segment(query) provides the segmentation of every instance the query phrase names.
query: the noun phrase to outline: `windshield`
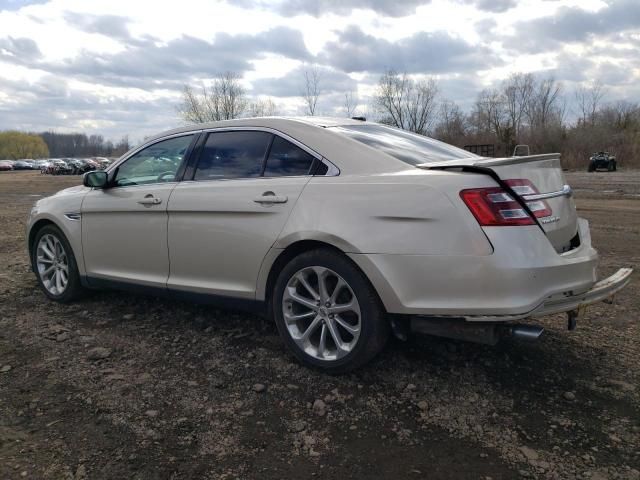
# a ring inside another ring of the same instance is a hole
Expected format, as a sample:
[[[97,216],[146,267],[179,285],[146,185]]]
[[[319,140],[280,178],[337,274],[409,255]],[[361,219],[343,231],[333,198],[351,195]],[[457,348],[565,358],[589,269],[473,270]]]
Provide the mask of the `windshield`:
[[[431,138],[391,127],[375,124],[365,125],[347,125],[329,128],[345,135],[412,165],[470,158],[479,158],[478,156],[459,148]]]

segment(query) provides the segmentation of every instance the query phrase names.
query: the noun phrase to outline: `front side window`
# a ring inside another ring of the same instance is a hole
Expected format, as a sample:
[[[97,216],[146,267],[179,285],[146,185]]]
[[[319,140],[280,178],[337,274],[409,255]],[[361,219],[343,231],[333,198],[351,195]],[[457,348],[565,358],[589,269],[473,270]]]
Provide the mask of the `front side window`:
[[[176,174],[185,156],[189,146],[193,139],[193,135],[187,135],[161,141],[145,148],[135,154],[118,167],[114,181],[117,186],[127,186],[176,181]]]
[[[330,128],[333,130],[392,156],[411,165],[469,158],[477,158],[479,157],[467,151],[425,136],[382,125],[348,125]]]
[[[265,177],[289,176],[297,176],[308,175],[313,163],[314,157],[300,148],[288,141],[275,135],[266,164],[264,174]]]
[[[270,133],[258,131],[226,131],[224,132],[216,132],[209,134],[195,172],[194,180],[211,180],[235,178],[249,178],[261,176],[263,162],[272,137]]]

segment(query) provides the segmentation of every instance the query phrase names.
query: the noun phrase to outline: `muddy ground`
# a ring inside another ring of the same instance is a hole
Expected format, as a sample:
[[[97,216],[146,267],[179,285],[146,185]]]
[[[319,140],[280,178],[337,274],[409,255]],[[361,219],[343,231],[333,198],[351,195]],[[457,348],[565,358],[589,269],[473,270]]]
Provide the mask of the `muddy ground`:
[[[491,347],[427,337],[416,337],[405,343],[393,340],[375,361],[353,374],[333,378],[302,367],[285,351],[273,325],[254,315],[125,293],[98,292],[73,305],[59,305],[46,300],[29,268],[24,243],[24,222],[33,200],[78,182],[80,178],[43,176],[34,172],[0,173],[0,478],[101,479],[285,478],[476,479],[549,478],[640,479],[640,282],[638,274],[614,306],[598,305],[590,308],[576,331],[568,332],[562,315],[539,320],[547,329],[541,340],[532,344],[510,341]],[[568,173],[568,180],[576,189],[579,212],[591,221],[593,242],[602,254],[602,275],[640,263],[640,172]]]

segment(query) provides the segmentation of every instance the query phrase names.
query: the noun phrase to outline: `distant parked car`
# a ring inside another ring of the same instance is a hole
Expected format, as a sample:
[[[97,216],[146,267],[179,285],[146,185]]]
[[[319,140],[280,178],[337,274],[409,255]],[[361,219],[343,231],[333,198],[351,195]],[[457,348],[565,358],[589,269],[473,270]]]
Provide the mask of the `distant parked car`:
[[[107,158],[101,157],[95,157],[93,160],[98,164],[98,168],[101,169],[105,169],[111,164],[111,160]]]
[[[23,160],[19,160],[14,163],[13,168],[15,170],[30,170],[32,169],[32,165],[28,162]]]
[[[608,171],[616,171],[617,169],[616,157],[614,155],[610,155],[609,152],[604,151],[595,153],[590,157],[589,161],[588,172],[593,172],[599,169],[605,169]]]
[[[67,161],[59,159],[52,161],[51,173],[54,175],[68,175],[72,173],[72,168]]]
[[[13,170],[13,163],[10,161],[0,161],[0,171],[8,171]]]
[[[68,162],[72,170],[71,174],[77,175],[86,173],[87,172],[92,171],[97,169],[97,164],[90,159],[75,159]]]
[[[34,169],[40,170],[41,173],[45,173],[47,168],[50,164],[50,160],[44,159],[43,159],[35,161]]]

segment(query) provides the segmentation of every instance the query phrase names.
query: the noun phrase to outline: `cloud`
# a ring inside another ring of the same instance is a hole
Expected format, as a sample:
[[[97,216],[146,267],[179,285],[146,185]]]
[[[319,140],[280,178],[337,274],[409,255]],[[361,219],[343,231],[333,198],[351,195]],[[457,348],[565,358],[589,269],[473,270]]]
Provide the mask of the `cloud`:
[[[494,66],[500,63],[486,48],[473,46],[460,39],[453,37],[443,32],[420,32],[395,42],[365,34],[358,26],[352,26],[338,33],[338,40],[328,44],[320,58],[326,63],[337,69],[347,72],[382,72],[389,69],[414,73],[436,74],[456,71],[460,72],[479,69],[483,67]]]
[[[128,20],[126,17],[114,15],[94,15],[72,12],[65,12],[64,17],[67,22],[77,28],[88,33],[94,33],[99,34],[116,39],[120,39],[131,40],[132,38],[127,26]]]
[[[501,13],[506,11],[517,6],[517,0],[467,0],[466,3],[473,3],[478,9],[490,12],[497,13]]]
[[[3,0],[0,4],[0,10],[4,9],[9,10],[18,10],[25,6],[37,4],[42,4],[47,2],[49,0]]]
[[[306,48],[301,32],[287,27],[278,27],[255,35],[244,34],[234,35],[218,33],[212,42],[189,36],[184,36],[162,43],[152,38],[126,41],[124,50],[116,53],[98,53],[83,49],[77,56],[54,62],[41,60],[36,43],[29,39],[0,39],[0,58],[13,63],[87,81],[98,81],[106,85],[145,88],[175,88],[189,81],[214,77],[226,71],[232,71],[241,74],[254,68],[249,60],[262,58],[269,53],[304,61],[313,58]],[[118,33],[128,37],[127,27],[114,17],[104,18],[91,18],[84,16],[84,27],[89,28],[108,28],[113,24],[122,26]]]
[[[39,59],[42,55],[35,41],[28,38],[18,38],[9,37],[5,38],[0,38],[0,59],[14,63],[20,64]]]
[[[531,53],[537,53],[561,48],[568,43],[588,42],[596,38],[604,39],[611,34],[627,30],[640,28],[640,2],[636,0],[612,0],[606,7],[594,12],[587,11],[577,7],[561,7],[555,15],[542,17],[529,21],[521,21],[514,24],[515,35],[503,37],[504,44],[511,49]]]
[[[401,17],[413,14],[418,6],[429,4],[432,0],[284,0],[274,7],[273,2],[262,0],[240,0],[232,4],[248,8],[258,7],[271,10],[275,9],[279,14],[289,17],[300,15],[310,15],[316,17],[320,17],[327,14],[348,14],[355,9],[366,9],[390,17]]]
[[[154,101],[130,98],[104,97],[92,92],[73,90],[67,82],[54,75],[48,75],[29,84],[19,81],[0,78],[0,91],[6,93],[13,101],[9,103],[0,103],[0,130],[9,129],[18,129],[26,131],[41,131],[45,130],[98,132],[110,138],[116,138],[125,133],[135,132],[136,138],[179,125],[176,113],[177,100],[165,98]]]
[[[252,85],[252,92],[256,94],[278,97],[291,97],[300,96],[303,92],[305,81],[305,71],[308,67],[301,65],[282,77],[276,77],[262,78],[254,81]],[[325,67],[316,67],[319,74],[319,83],[322,95],[346,92],[355,89],[357,85],[356,81],[349,77],[346,73]]]

